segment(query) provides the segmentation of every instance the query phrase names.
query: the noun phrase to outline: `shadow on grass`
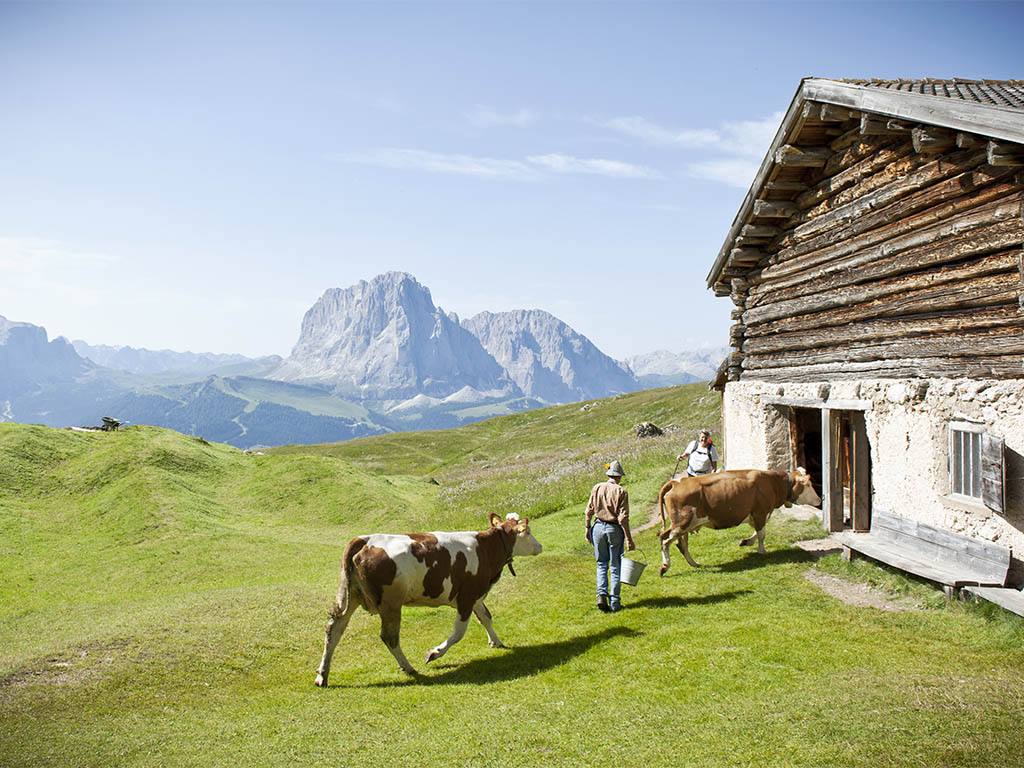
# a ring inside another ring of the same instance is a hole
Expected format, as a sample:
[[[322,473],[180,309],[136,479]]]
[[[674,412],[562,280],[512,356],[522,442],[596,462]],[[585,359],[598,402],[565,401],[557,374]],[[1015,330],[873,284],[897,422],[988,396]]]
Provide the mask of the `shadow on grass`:
[[[814,563],[816,558],[812,554],[798,548],[788,548],[783,550],[770,551],[766,555],[762,555],[755,550],[749,551],[741,558],[714,566],[709,566],[716,571],[729,573],[738,572],[770,565],[782,565],[792,563]]]
[[[549,669],[563,664],[575,657],[583,654],[595,645],[615,637],[633,637],[641,634],[632,629],[620,626],[606,629],[600,632],[556,642],[510,648],[504,653],[487,658],[477,659],[462,665],[454,665],[439,674],[427,675],[418,673],[403,680],[352,685],[341,684],[330,688],[387,688],[414,685],[457,684],[469,684],[480,685],[532,676]]]
[[[752,594],[752,590],[739,590],[730,592],[691,597],[671,596],[647,598],[628,604],[627,608],[640,607],[664,608],[689,607],[700,605],[711,605],[734,599],[748,594]]]

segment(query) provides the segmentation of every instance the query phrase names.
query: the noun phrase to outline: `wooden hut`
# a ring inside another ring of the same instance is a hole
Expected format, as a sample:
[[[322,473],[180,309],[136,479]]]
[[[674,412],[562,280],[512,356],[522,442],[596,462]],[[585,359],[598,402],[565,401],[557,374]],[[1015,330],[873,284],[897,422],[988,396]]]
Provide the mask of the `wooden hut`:
[[[801,83],[708,276],[708,287],[733,301],[732,352],[719,370],[728,467],[809,468],[823,495],[823,523],[832,531],[867,532],[884,516],[908,522],[920,539],[945,534],[962,550],[980,543],[1013,550],[1010,584],[1024,582],[1024,242],[1024,81],[806,79]]]

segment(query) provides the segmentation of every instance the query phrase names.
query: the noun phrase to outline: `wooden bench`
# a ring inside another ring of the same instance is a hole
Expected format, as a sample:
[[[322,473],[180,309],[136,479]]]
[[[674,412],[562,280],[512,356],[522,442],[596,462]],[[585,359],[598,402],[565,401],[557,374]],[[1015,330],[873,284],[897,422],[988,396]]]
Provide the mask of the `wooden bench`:
[[[837,535],[843,547],[843,558],[850,559],[857,552],[902,570],[943,585],[946,595],[952,597],[956,590],[964,586],[1001,587],[1005,585],[1010,565],[1011,550],[1004,546],[972,538],[874,509],[871,518],[870,532],[864,533],[843,532]]]

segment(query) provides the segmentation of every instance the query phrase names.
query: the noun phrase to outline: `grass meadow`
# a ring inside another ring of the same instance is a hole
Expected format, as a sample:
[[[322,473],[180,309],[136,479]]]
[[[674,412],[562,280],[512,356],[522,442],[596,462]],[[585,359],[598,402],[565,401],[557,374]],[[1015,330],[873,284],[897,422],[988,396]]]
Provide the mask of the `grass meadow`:
[[[735,544],[750,528],[701,532],[690,541],[701,568],[691,569],[676,552],[668,575],[658,578],[656,528],[636,536],[651,565],[636,588],[623,587],[626,611],[605,615],[594,608],[594,560],[583,535],[583,510],[589,490],[612,457],[624,462],[635,527],[654,511],[658,489],[696,429],[719,420],[719,398],[699,384],[523,413],[446,431],[396,434],[333,445],[281,448],[259,456],[162,429],[135,426],[116,433],[83,433],[0,423],[0,766],[395,766],[489,768],[520,766],[1020,766],[1024,751],[1024,620],[996,609],[947,602],[925,585],[862,561],[816,560],[792,543],[823,535],[819,523],[778,518],[769,523],[766,558]],[[378,619],[358,611],[337,649],[327,690],[312,686],[342,548],[353,535],[378,531],[483,529],[489,512],[526,515],[545,550],[538,558],[517,558],[515,579],[506,571],[487,601],[506,649],[490,649],[478,624],[436,664],[424,665],[423,654],[449,634],[455,613],[449,608],[404,610],[401,644],[421,675],[405,677],[379,639]],[[824,593],[803,576],[810,568],[911,596],[921,610],[899,613],[852,607]],[[662,438],[637,440],[632,427],[645,419],[671,430]]]

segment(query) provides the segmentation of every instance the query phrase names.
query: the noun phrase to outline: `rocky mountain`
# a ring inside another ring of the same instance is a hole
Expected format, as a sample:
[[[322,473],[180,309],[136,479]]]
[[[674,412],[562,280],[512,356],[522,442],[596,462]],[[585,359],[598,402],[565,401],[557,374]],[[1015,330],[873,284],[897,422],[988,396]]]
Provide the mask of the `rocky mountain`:
[[[629,369],[603,353],[588,339],[548,312],[534,309],[495,313],[483,312],[462,322],[462,326],[474,334],[525,395],[551,403],[566,403],[640,389],[640,385]]]
[[[288,359],[269,376],[281,380],[322,385],[343,396],[375,401],[402,400],[421,395],[443,398],[466,387],[482,392],[500,391],[514,397],[521,394],[498,363],[483,347],[478,339],[459,324],[458,317],[434,306],[429,290],[405,272],[390,272],[345,289],[328,289],[303,318],[300,336]]]
[[[650,388],[682,384],[698,381],[708,381],[712,379],[718,366],[730,351],[730,347],[704,347],[681,353],[675,353],[664,350],[660,350],[627,358],[625,361],[636,375],[643,388]]]
[[[57,381],[73,378],[84,374],[95,368],[93,364],[81,358],[63,336],[49,341],[46,329],[29,323],[10,321],[0,315],[0,397],[9,397]]]
[[[219,373],[244,374],[254,375],[271,370],[281,364],[281,357],[275,356],[254,359],[238,354],[178,352],[166,349],[157,351],[126,346],[91,345],[81,340],[74,340],[72,344],[76,352],[82,357],[90,360],[98,365],[139,375],[182,374],[197,378]]]

